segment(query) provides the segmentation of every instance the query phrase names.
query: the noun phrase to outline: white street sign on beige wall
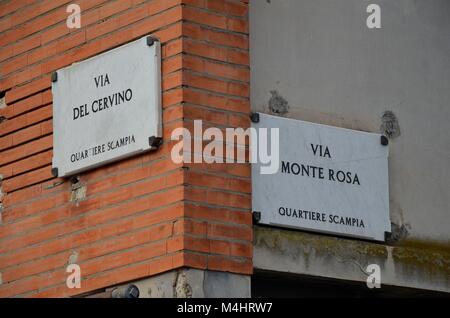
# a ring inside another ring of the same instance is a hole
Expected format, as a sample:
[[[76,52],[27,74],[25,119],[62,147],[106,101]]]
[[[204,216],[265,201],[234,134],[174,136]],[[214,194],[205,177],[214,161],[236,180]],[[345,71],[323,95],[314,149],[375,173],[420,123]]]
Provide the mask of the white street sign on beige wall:
[[[279,128],[279,168],[276,174],[260,174],[260,163],[252,164],[252,208],[261,214],[259,224],[264,224],[383,241],[386,233],[391,231],[389,211],[388,164],[388,146],[381,143],[382,135],[329,126],[275,116],[260,114],[258,123],[253,123],[254,128]],[[272,151],[276,148],[272,145]]]

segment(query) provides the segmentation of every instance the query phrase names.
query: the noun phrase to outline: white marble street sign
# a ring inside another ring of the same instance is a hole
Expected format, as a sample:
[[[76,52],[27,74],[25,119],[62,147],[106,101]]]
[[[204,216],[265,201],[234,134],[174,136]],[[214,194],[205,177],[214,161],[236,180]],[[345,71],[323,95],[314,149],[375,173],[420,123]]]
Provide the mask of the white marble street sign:
[[[260,163],[252,164],[252,209],[261,213],[260,223],[277,226],[383,241],[385,232],[390,232],[388,176],[388,146],[381,144],[382,135],[346,129],[268,115],[260,114],[258,123],[253,124],[254,128],[268,128],[270,137],[270,128],[279,128],[279,154],[280,160],[278,172],[274,174],[260,174]],[[272,152],[277,147],[272,146]]]
[[[59,70],[52,75],[54,147],[52,170],[55,175],[64,177],[145,151],[155,148],[162,135],[161,116],[160,43],[149,37],[145,37],[138,40]]]

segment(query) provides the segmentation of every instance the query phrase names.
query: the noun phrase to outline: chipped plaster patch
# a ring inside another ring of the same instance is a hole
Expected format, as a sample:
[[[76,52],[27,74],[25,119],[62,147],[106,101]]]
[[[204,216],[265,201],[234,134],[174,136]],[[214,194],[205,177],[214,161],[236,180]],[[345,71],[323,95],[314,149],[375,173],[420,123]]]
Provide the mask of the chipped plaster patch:
[[[399,124],[398,120],[396,116],[393,112],[388,110],[384,112],[381,118],[382,123],[380,128],[381,132],[387,136],[388,138],[393,139],[399,137],[401,133]]]
[[[270,112],[274,114],[284,115],[284,114],[288,113],[290,107],[287,100],[282,96],[281,96],[277,90],[271,90],[270,92],[272,96],[271,97],[268,103]]]

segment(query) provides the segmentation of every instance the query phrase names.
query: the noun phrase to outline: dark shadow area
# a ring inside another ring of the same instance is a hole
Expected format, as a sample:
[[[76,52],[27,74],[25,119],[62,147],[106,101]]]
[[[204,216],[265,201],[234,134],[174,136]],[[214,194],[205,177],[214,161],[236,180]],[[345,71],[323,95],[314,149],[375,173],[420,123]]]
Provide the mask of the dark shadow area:
[[[335,298],[339,297],[352,298],[450,298],[450,293],[436,292],[425,290],[384,285],[382,284],[380,289],[369,289],[365,283],[301,275],[255,270],[251,280],[251,287],[252,297],[295,298]]]

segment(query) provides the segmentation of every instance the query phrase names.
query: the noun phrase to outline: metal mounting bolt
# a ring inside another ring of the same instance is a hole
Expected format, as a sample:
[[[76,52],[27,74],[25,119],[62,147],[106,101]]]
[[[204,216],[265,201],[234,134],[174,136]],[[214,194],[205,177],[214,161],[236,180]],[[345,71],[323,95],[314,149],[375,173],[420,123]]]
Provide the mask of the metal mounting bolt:
[[[57,82],[58,78],[58,76],[57,72],[53,72],[51,76],[51,81],[53,82]]]
[[[148,46],[152,46],[157,40],[156,38],[149,36],[145,39],[147,39],[147,44]]]
[[[259,113],[254,112],[250,114],[250,118],[253,123],[259,123],[260,119]]]
[[[77,174],[76,176],[72,176],[70,179],[71,184],[74,185],[78,184],[80,182],[80,178]]]
[[[139,289],[136,285],[132,284],[126,286],[115,288],[117,289],[112,290],[111,295],[112,298],[139,298],[139,293],[140,295]]]
[[[163,141],[161,137],[158,137],[153,136],[149,137],[149,145],[153,148],[159,148],[159,146],[161,146]]]
[[[389,140],[386,136],[382,135],[381,134],[380,141],[381,145],[386,146],[389,144]]]
[[[392,239],[392,232],[385,231],[384,234],[384,241],[386,242],[390,242]]]
[[[58,177],[58,168],[53,168],[52,167],[51,172],[54,177]]]
[[[258,224],[261,219],[261,212],[257,211],[253,211],[252,216],[253,224]]]

